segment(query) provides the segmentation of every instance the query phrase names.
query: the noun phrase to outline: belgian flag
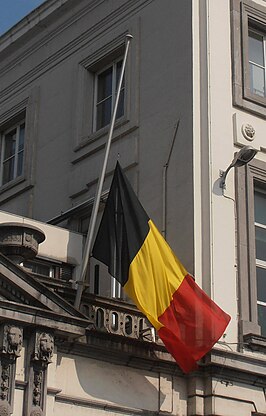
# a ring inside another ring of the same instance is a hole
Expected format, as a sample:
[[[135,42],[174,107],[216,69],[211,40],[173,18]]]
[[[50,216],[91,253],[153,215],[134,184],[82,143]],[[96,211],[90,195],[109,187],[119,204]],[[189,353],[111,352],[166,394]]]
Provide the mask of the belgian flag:
[[[157,331],[166,348],[171,354],[185,373],[197,368],[196,362],[206,354],[221,336],[230,320],[229,316],[223,311],[202,291],[177,258],[141,205],[131,186],[118,163],[117,164],[109,194],[99,229],[92,252],[93,256],[108,266],[109,273],[119,281],[127,294],[148,319]]]

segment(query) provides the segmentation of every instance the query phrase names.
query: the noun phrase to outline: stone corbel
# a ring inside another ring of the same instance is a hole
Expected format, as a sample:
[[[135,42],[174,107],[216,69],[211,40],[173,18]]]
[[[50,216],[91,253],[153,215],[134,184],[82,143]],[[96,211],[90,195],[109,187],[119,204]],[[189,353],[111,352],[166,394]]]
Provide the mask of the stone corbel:
[[[28,354],[31,354],[31,359],[28,366],[28,384],[25,403],[25,414],[31,416],[44,416],[45,412],[47,391],[47,369],[53,355],[54,347],[54,339],[52,334],[44,331],[37,331],[31,336]]]
[[[22,328],[15,325],[4,324],[0,326],[0,372],[1,376],[0,385],[0,416],[7,416],[11,415],[13,411],[13,407],[15,384],[16,364],[16,360],[19,356],[22,348],[23,336],[23,332]]]

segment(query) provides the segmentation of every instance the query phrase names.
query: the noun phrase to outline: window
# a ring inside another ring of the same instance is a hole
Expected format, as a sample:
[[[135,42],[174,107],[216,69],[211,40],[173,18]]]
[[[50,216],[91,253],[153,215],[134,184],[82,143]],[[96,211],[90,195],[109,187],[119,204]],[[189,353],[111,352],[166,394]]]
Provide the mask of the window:
[[[94,130],[96,131],[109,124],[111,119],[112,111],[113,110],[116,97],[117,89],[121,72],[122,64],[122,58],[115,60],[111,65],[100,71],[95,74],[95,107],[94,112],[95,116],[94,125]],[[124,79],[123,79],[119,101],[117,111],[116,119],[117,119],[124,115],[124,106],[125,84]]]
[[[250,89],[251,93],[257,95],[261,97],[265,97],[265,75],[266,77],[265,68],[265,36],[251,27],[249,29],[249,45],[248,50],[249,61]]]
[[[261,189],[255,187],[254,200],[255,233],[256,257],[256,267],[257,289],[258,320],[258,322],[261,328],[261,334],[266,337],[266,193],[261,191]]]
[[[8,183],[21,176],[23,172],[24,149],[25,127],[25,122],[23,121],[3,132],[1,139],[1,159],[0,164],[1,168],[0,179],[0,187]]]
[[[266,117],[266,92],[265,88],[266,72],[265,66],[266,36],[266,7],[259,5],[251,0],[231,0],[232,32],[232,54],[233,104],[259,115]]]
[[[78,64],[77,71],[77,84],[76,93],[74,98],[73,125],[74,137],[73,150],[74,152],[72,162],[73,166],[99,150],[104,146],[114,104],[118,81],[122,65],[122,58],[125,52],[125,37],[128,31],[124,31],[113,38],[103,37],[98,42],[92,43],[88,49],[88,55],[83,58]],[[139,22],[136,21],[130,30],[134,38],[128,55],[117,114],[117,121],[114,126],[113,141],[126,135],[139,127],[139,117],[140,111],[139,102],[140,84],[139,69],[140,61],[139,56],[140,50],[139,46],[140,42],[140,29]],[[132,149],[132,156],[134,152]]]
[[[254,160],[247,166],[236,170],[237,232],[238,264],[239,293],[240,323],[240,333],[244,338],[251,334],[257,336],[261,336],[266,338],[266,163],[258,160]]]
[[[72,278],[73,270],[73,266],[69,264],[64,263],[60,264],[55,264],[51,262],[45,261],[41,261],[36,259],[34,260],[27,260],[23,262],[23,267],[30,273],[40,278],[46,278],[63,280],[68,282]]]
[[[1,106],[0,111],[0,205],[6,201],[11,199],[17,195],[27,191],[34,186],[35,180],[35,165],[36,139],[39,135],[39,104],[40,94],[39,87],[35,87],[30,90],[25,91],[24,96],[16,97],[12,101],[13,105],[10,106],[9,100]]]

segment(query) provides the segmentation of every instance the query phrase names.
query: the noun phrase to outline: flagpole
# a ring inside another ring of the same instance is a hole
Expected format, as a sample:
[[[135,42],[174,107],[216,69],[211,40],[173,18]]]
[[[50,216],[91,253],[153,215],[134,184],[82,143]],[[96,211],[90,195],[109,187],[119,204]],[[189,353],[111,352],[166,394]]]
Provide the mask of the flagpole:
[[[96,221],[99,208],[100,201],[103,185],[105,175],[106,171],[110,148],[116,116],[118,105],[122,84],[130,43],[133,37],[130,33],[126,37],[126,43],[124,56],[121,71],[120,77],[117,90],[116,97],[111,120],[110,125],[109,132],[106,144],[105,150],[105,154],[101,174],[99,178],[95,197],[88,231],[85,245],[83,258],[81,268],[81,273],[78,285],[74,306],[79,309],[86,276],[86,273],[89,261]]]

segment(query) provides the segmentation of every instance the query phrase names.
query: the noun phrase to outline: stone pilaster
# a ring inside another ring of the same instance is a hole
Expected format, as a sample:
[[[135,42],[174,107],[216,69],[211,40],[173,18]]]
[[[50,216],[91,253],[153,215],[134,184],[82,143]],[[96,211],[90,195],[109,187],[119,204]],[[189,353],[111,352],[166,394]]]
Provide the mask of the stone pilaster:
[[[32,335],[29,344],[29,349],[28,354],[30,354],[31,358],[28,364],[28,386],[26,391],[25,410],[25,415],[34,416],[44,416],[45,412],[47,391],[47,369],[53,355],[54,345],[54,339],[52,334],[44,331],[35,331]]]
[[[15,325],[10,324],[4,324],[0,326],[0,416],[7,416],[11,415],[13,411],[13,407],[15,384],[16,364],[16,360],[20,355],[22,347],[23,337],[23,333],[22,328]]]

